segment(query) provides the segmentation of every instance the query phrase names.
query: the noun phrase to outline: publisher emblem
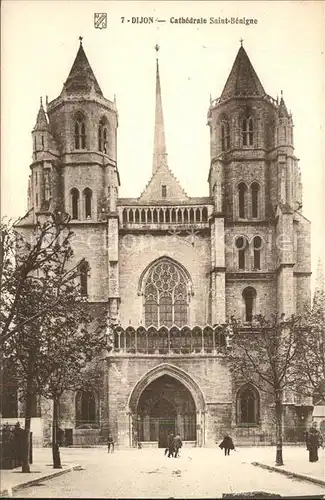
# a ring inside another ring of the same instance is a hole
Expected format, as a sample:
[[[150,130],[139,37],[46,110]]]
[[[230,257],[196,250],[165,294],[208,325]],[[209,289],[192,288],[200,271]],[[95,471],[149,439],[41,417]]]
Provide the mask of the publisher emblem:
[[[103,29],[107,28],[107,13],[94,13],[94,27],[98,29]]]

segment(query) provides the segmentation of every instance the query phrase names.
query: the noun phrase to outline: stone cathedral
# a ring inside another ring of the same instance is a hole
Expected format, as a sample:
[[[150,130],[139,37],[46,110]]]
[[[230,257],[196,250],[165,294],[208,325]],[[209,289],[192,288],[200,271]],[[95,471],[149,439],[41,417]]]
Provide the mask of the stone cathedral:
[[[302,188],[298,160],[294,154],[293,121],[283,97],[275,99],[267,94],[244,48],[240,46],[228,78],[219,90],[219,97],[210,100],[207,116],[210,138],[210,164],[195,174],[207,176],[208,185],[203,197],[189,197],[171,170],[167,158],[159,64],[156,58],[156,105],[152,125],[154,133],[152,174],[139,198],[120,198],[120,182],[128,183],[126,170],[120,178],[117,161],[118,117],[116,102],[105,98],[80,42],[79,50],[59,96],[40,108],[33,132],[33,156],[28,191],[29,216],[22,222],[27,231],[37,216],[55,209],[70,213],[74,235],[73,243],[76,262],[85,257],[90,270],[81,275],[81,291],[99,311],[106,310],[112,323],[112,347],[101,362],[102,381],[96,391],[82,391],[65,395],[60,405],[60,426],[65,429],[67,441],[76,444],[94,444],[103,441],[110,430],[119,446],[165,446],[166,431],[178,431],[186,445],[201,446],[213,444],[224,431],[230,432],[238,442],[261,442],[270,438],[273,426],[269,409],[272,402],[254,386],[232,379],[224,355],[230,341],[225,333],[230,316],[234,316],[242,329],[248,328],[255,314],[284,313],[289,316],[310,303],[310,223],[302,214]],[[285,426],[294,426],[309,418],[312,407],[304,407],[294,396],[286,395]],[[39,415],[44,443],[49,435],[51,410],[42,402]]]

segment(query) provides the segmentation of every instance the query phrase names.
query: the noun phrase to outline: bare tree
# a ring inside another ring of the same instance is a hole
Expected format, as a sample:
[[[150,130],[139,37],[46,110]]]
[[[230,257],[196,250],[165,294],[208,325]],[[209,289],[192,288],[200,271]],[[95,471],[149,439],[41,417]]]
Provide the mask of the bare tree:
[[[248,331],[238,328],[237,323],[233,320],[234,333],[232,343],[232,348],[229,352],[230,366],[235,378],[254,384],[258,389],[270,395],[274,402],[274,415],[276,427],[276,465],[283,465],[283,428],[282,424],[283,410],[283,398],[285,390],[295,390],[296,384],[296,366],[300,345],[299,338],[300,318],[294,317],[287,320],[275,318],[268,320],[259,314]]]

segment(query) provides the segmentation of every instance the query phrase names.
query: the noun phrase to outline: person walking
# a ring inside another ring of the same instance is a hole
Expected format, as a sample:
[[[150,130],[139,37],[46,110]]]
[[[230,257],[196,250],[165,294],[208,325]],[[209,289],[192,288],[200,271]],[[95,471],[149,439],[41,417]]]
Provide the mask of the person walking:
[[[173,432],[170,432],[167,439],[168,453],[168,458],[173,457],[174,455],[174,436]]]
[[[307,449],[309,452],[309,462],[317,462],[319,458],[318,457],[318,449],[322,444],[322,437],[320,433],[313,424],[312,426],[307,433],[306,438],[306,445]]]
[[[225,435],[223,440],[220,444],[219,447],[222,449],[224,449],[224,452],[225,456],[230,455],[230,450],[235,450],[235,447],[232,439],[229,435]]]
[[[107,443],[108,449],[108,453],[113,453],[114,451],[114,441],[111,433],[108,434]]]
[[[182,446],[182,441],[180,436],[178,432],[174,438],[174,448],[175,452],[174,454],[174,458],[177,458],[179,455],[179,451]]]

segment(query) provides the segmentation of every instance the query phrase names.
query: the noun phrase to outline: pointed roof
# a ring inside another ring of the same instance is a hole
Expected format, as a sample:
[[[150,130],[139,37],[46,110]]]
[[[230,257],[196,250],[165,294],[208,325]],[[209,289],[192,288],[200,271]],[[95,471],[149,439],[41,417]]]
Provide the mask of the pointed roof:
[[[288,118],[289,116],[289,115],[285,102],[283,98],[283,93],[281,90],[281,97],[278,112],[280,118],[284,118],[282,117]]]
[[[40,101],[40,106],[37,117],[35,126],[34,127],[33,131],[41,131],[48,130],[48,124],[46,116],[42,103],[42,97]]]
[[[67,79],[63,87],[63,91],[70,93],[80,93],[89,92],[94,85],[95,92],[102,96],[103,95],[89,62],[83,48],[82,41],[82,37],[79,37],[80,45],[75,59]]]
[[[187,201],[189,198],[177,179],[168,167],[166,162],[162,162],[153,174],[141,196],[138,198],[139,203],[146,202],[157,202],[174,201],[176,202]],[[166,186],[166,196],[162,197],[162,186]]]
[[[243,46],[241,46],[238,52],[232,68],[221,95],[220,100],[225,100],[232,97],[253,96],[263,97],[266,93],[255,71]]]
[[[157,170],[161,163],[167,162],[167,156],[164,125],[162,103],[161,90],[158,57],[156,60],[156,93],[155,116],[154,143],[153,160],[153,174]],[[158,44],[156,46],[157,53],[159,49]]]

